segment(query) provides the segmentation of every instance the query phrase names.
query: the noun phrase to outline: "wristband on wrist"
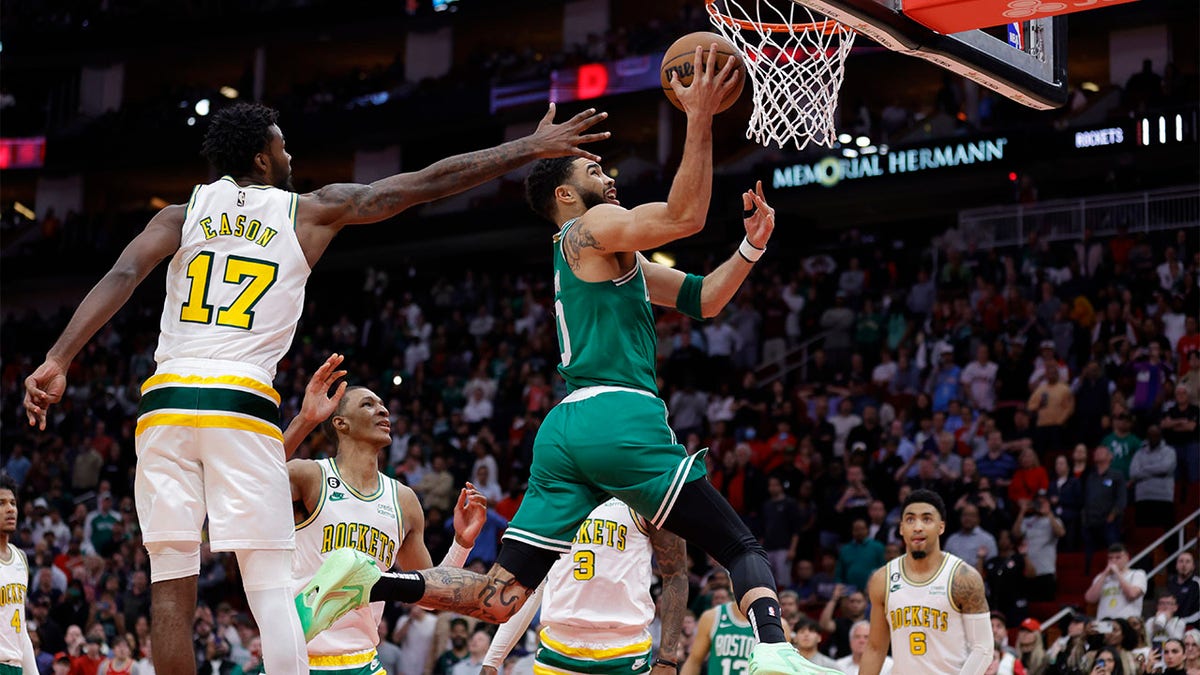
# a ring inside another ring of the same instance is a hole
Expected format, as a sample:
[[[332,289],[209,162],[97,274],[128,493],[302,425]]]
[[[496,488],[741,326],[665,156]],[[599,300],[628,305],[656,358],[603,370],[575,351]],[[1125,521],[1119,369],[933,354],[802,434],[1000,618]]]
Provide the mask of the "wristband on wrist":
[[[678,663],[661,657],[657,657],[653,662],[652,666],[664,665],[673,668],[678,672],[679,670],[679,665]]]
[[[757,262],[765,252],[766,248],[759,248],[750,243],[748,238],[744,238],[738,248],[738,252],[747,262],[752,264]]]

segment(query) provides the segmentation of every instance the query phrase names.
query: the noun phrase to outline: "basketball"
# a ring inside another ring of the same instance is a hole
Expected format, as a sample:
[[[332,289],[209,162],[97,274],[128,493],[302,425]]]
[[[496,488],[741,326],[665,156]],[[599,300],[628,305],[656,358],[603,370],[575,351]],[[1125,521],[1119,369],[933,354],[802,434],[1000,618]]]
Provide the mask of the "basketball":
[[[736,69],[742,72],[736,87],[726,98],[716,112],[723,112],[734,104],[740,95],[745,81],[745,66],[740,52],[731,42],[719,34],[701,31],[685,35],[674,42],[665,53],[660,72],[663,92],[671,103],[679,109],[683,109],[670,84],[670,77],[673,71],[677,74],[681,83],[686,86],[691,84],[693,75],[695,50],[697,46],[704,47],[704,52],[701,58],[702,68],[707,62],[709,46],[713,43],[717,44],[716,68],[719,72],[729,58],[735,58],[737,62]]]

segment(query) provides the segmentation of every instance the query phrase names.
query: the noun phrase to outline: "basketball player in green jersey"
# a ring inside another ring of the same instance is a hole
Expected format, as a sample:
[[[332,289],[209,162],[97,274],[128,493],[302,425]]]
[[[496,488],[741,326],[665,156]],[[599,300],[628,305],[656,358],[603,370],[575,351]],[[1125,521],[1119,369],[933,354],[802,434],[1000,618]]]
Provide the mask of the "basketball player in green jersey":
[[[417,171],[387,177],[370,184],[333,184],[301,196],[291,190],[291,160],[274,110],[257,104],[234,104],[213,115],[201,149],[221,178],[195,188],[187,204],[170,205],[154,216],[80,305],[41,365],[27,378],[24,404],[30,424],[45,430],[48,407],[62,398],[71,360],[130,297],[136,286],[166,257],[170,257],[154,376],[144,383],[135,440],[138,460],[134,494],[152,573],[151,625],[156,672],[173,675],[195,674],[191,621],[196,602],[202,526],[206,519],[213,551],[235,551],[249,606],[262,630],[263,662],[272,675],[307,674],[303,628],[295,613],[289,576],[295,533],[279,417],[279,395],[271,386],[279,360],[289,347],[304,306],[304,288],[311,269],[344,226],[384,221],[415,205],[459,193],[540,158],[564,156],[599,159],[579,145],[607,138],[607,133],[585,133],[606,116],[591,109],[555,125],[553,104],[533,134],[486,150],[454,156]],[[342,583],[334,582],[312,597],[337,592]]]
[[[743,195],[746,236],[736,253],[705,277],[690,275],[650,262],[639,253],[699,232],[705,225],[712,183],[712,115],[738,80],[732,58],[718,73],[713,46],[706,66],[697,47],[693,82],[685,87],[674,77],[670,83],[688,116],[683,158],[666,201],[625,209],[617,199],[614,183],[597,162],[583,158],[538,162],[527,179],[527,196],[534,210],[560,228],[553,240],[555,302],[561,357],[559,369],[571,393],[548,414],[536,435],[528,491],[507,531],[496,563],[486,576],[449,568],[383,575],[373,588],[371,600],[397,600],[461,612],[492,622],[505,622],[519,609],[561,554],[569,551],[578,526],[609,494],[623,500],[657,528],[666,529],[703,548],[730,571],[738,604],[753,626],[759,642],[749,663],[749,675],[835,672],[812,666],[787,643],[771,571],[763,548],[723,497],[705,480],[702,453],[689,456],[667,424],[668,412],[656,388],[654,303],[699,319],[717,315],[733,296],[764,251],[774,226],[774,211],[766,202],[760,185]],[[325,625],[336,613],[332,607],[303,619]],[[660,657],[656,675],[678,668],[676,663]],[[313,582],[325,583],[320,572]]]
[[[756,640],[750,624],[747,619],[731,600],[730,591],[726,588],[718,588],[713,591],[713,606],[701,614],[698,621],[694,641],[687,660],[681,668],[680,675],[746,675],[749,658]]]

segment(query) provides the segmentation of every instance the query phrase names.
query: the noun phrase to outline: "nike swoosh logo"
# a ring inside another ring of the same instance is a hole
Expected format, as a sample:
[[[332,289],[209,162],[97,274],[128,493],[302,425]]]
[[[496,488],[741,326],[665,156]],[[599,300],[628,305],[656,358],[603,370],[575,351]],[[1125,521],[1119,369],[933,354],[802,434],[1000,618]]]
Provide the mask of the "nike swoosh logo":
[[[346,493],[335,492],[330,495],[330,501],[338,501],[346,499]]]

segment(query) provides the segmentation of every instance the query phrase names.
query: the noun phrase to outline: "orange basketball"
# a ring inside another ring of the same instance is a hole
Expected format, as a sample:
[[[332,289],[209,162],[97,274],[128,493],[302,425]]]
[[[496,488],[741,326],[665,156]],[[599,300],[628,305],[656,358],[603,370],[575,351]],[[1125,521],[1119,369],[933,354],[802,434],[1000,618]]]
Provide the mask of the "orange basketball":
[[[707,62],[709,48],[713,43],[717,44],[716,68],[719,72],[729,58],[736,58],[736,69],[742,72],[736,86],[720,105],[716,112],[722,112],[733,105],[741,93],[745,80],[745,66],[740,51],[728,40],[719,34],[708,32],[694,32],[678,39],[670,46],[664,56],[660,72],[663,91],[666,96],[675,107],[683,109],[670,85],[671,72],[676,72],[682,85],[688,86],[692,81],[694,66],[694,55],[697,46],[704,47],[704,52],[701,58],[702,69]]]

